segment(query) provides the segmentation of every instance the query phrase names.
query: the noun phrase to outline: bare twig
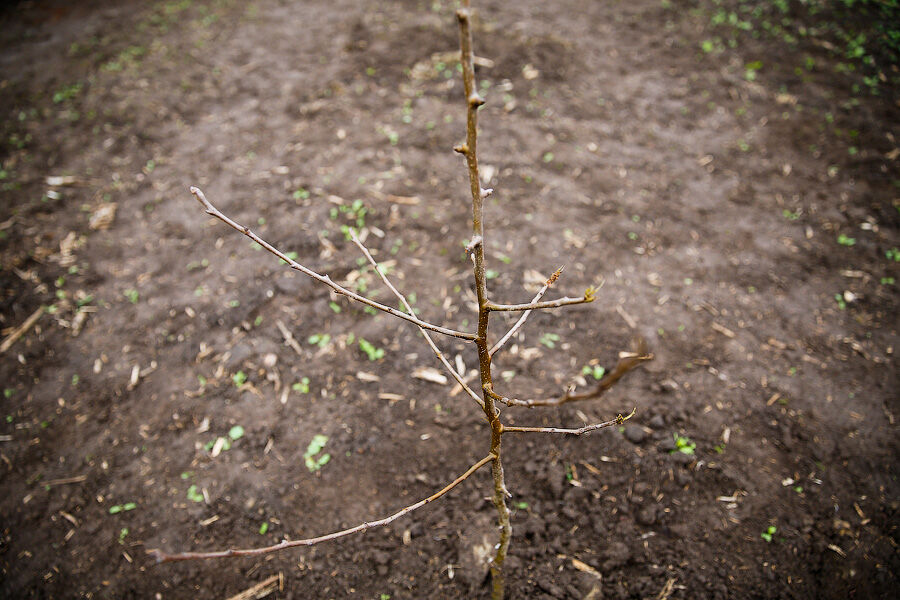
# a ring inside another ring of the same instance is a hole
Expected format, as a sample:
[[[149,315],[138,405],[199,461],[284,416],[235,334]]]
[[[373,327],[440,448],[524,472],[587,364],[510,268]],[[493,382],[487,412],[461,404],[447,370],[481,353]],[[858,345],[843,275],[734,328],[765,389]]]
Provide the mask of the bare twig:
[[[359,239],[354,229],[349,227],[349,232],[352,240],[357,246],[381,278],[384,283],[398,299],[406,309],[409,314],[413,314],[413,309],[405,297],[389,280],[369,251]],[[484,409],[484,401],[466,384],[461,375],[456,370],[447,360],[424,328],[420,327],[418,328],[435,355],[458,384],[464,390]]]
[[[548,406],[557,406],[574,401],[579,401],[598,398],[617,383],[623,376],[643,363],[652,359],[653,355],[648,353],[645,341],[640,337],[636,342],[636,348],[634,352],[622,352],[616,367],[608,374],[600,380],[594,389],[580,393],[568,392],[562,396],[554,398],[527,400],[506,397],[494,392],[492,386],[483,387],[486,396],[510,406],[523,406],[527,407]]]
[[[495,455],[489,454],[470,467],[467,471],[458,477],[452,482],[434,494],[391,515],[382,519],[363,523],[354,527],[318,537],[299,540],[285,540],[275,545],[251,549],[230,549],[225,551],[209,552],[189,552],[170,554],[158,549],[149,550],[148,554],[154,557],[158,563],[202,559],[255,556],[267,554],[288,548],[303,546],[311,546],[319,543],[336,539],[377,527],[386,526],[395,520],[432,502],[449,492],[483,466],[495,459]]]
[[[489,303],[487,306],[487,310],[496,312],[505,311],[527,311],[554,308],[593,302],[594,297],[586,293],[585,296],[580,298],[566,297],[555,300],[522,304],[512,304],[514,305]]]
[[[567,434],[579,436],[592,431],[616,425],[620,425],[634,416],[636,409],[633,409],[626,417],[620,414],[614,419],[604,422],[589,425],[576,429],[571,429],[547,427],[527,427],[505,426],[503,428],[504,433],[509,432],[534,433],[550,433]]]
[[[280,331],[285,341],[285,344],[292,348],[301,358],[303,355],[300,345],[281,320],[277,320],[276,325]]]
[[[324,284],[341,294],[374,308],[415,324],[420,327],[451,336],[471,341],[476,340],[476,335],[469,333],[446,328],[422,321],[414,316],[382,304],[360,295],[335,283],[329,276],[320,274],[298,263],[276,248],[261,238],[247,227],[234,221],[220,211],[208,201],[200,189],[192,186],[190,189],[192,193],[205,208],[207,213],[221,220],[228,225],[247,236],[268,251],[287,263],[291,267]]]
[[[14,329],[0,344],[0,354],[4,353],[38,321],[45,311],[45,306],[40,306],[19,326]]]
[[[492,356],[506,343],[525,322],[532,312],[531,310],[526,310],[515,323],[499,341],[495,343],[493,347],[489,350],[489,354]],[[549,278],[531,301],[533,303],[539,302],[546,292],[560,276],[565,267],[561,266]]]
[[[260,600],[277,590],[281,591],[284,587],[284,578],[283,573],[278,573],[247,589],[229,598],[228,600]]]
[[[48,486],[64,485],[76,483],[80,483],[86,481],[88,475],[80,475],[76,476],[57,479],[50,480],[43,482],[43,485]]]

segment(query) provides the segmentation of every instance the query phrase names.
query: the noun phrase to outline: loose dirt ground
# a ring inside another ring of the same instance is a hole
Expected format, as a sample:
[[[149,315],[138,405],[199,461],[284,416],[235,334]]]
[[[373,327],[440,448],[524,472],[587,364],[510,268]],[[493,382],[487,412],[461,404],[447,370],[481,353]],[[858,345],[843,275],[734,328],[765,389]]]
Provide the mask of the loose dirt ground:
[[[488,471],[478,473],[440,501],[388,527],[337,542],[256,558],[155,565],[145,550],[213,550],[318,535],[390,514],[442,487],[487,452],[489,438],[476,405],[450,387],[410,376],[437,363],[413,327],[331,295],[203,212],[187,190],[198,184],[221,209],[319,271],[393,304],[339,228],[361,218],[369,245],[426,320],[472,330],[472,279],[462,249],[470,227],[464,166],[451,149],[465,133],[454,8],[445,1],[24,2],[3,12],[0,43],[0,106],[3,122],[0,206],[0,323],[6,335],[42,306],[49,308],[0,358],[3,397],[0,436],[0,589],[6,598],[224,598],[283,572],[282,598],[486,598],[486,568],[476,557],[495,543]],[[486,213],[490,294],[501,302],[525,302],[536,277],[568,265],[550,296],[575,294],[603,280],[597,303],[534,316],[494,365],[508,395],[550,395],[586,382],[583,367],[612,366],[634,336],[644,336],[656,358],[600,400],[551,410],[507,410],[508,424],[576,426],[638,408],[628,427],[577,438],[536,435],[504,438],[514,534],[508,566],[511,598],[889,598],[897,590],[897,317],[898,195],[896,90],[856,94],[824,48],[746,38],[734,49],[705,52],[712,4],[650,1],[478,2],[475,42],[487,104],[481,112],[481,158],[486,184],[495,189]],[[311,473],[303,456],[315,435],[327,436],[328,463]],[[471,345],[442,339],[444,352],[470,370],[477,364]],[[372,362],[359,348],[360,337],[385,353]],[[764,61],[751,77],[745,65]]]

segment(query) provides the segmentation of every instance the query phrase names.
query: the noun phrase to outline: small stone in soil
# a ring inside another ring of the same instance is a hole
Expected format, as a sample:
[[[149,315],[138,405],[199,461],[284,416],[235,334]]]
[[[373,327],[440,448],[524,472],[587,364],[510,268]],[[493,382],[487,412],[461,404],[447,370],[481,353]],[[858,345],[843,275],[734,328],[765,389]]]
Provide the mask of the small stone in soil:
[[[647,436],[647,434],[641,426],[634,424],[629,424],[625,426],[624,435],[629,441],[635,444],[639,444],[645,440]]]

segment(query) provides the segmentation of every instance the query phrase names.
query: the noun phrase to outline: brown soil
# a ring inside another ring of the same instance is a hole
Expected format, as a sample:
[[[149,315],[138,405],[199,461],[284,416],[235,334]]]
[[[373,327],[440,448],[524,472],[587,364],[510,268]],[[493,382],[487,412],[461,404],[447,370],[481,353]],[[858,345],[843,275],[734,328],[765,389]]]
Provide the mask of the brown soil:
[[[419,367],[439,367],[413,327],[333,297],[203,213],[186,188],[198,184],[220,208],[337,281],[366,282],[370,293],[394,305],[340,233],[357,198],[364,203],[368,242],[428,321],[472,329],[472,280],[461,248],[469,229],[465,170],[451,149],[463,136],[462,94],[454,63],[457,36],[451,3],[321,1],[24,2],[0,15],[0,109],[2,116],[0,325],[9,332],[42,305],[53,307],[0,358],[2,386],[0,594],[4,597],[223,598],[281,571],[285,598],[486,598],[486,573],[474,554],[495,542],[488,471],[481,471],[444,498],[383,530],[262,558],[155,565],[145,551],[248,547],[325,533],[389,514],[437,490],[486,453],[489,441],[477,405],[445,386],[409,377]],[[892,89],[856,98],[820,47],[815,70],[794,71],[812,49],[749,39],[734,50],[704,54],[710,5],[673,2],[477,2],[476,53],[494,63],[479,70],[488,102],[482,113],[481,161],[495,193],[487,206],[489,287],[498,302],[530,299],[527,272],[568,268],[552,293],[574,295],[604,277],[598,303],[534,316],[495,365],[510,395],[559,394],[591,361],[609,368],[636,333],[646,338],[657,358],[600,400],[551,410],[507,410],[508,423],[577,426],[638,407],[630,426],[578,438],[538,435],[505,438],[507,477],[515,508],[508,571],[512,598],[600,598],[889,598],[897,595],[897,291],[885,278],[900,276],[889,254],[898,242],[896,138],[900,116]],[[311,474],[302,456],[314,435],[325,434],[331,461]],[[237,425],[245,434],[215,457],[204,447]],[[445,353],[475,367],[473,347],[443,338]],[[766,64],[754,81],[746,81],[744,64],[763,56]],[[370,362],[350,334],[386,351]],[[673,452],[675,434],[695,442],[695,455]],[[118,205],[110,226],[95,223],[109,201]],[[279,321],[299,340],[299,354],[284,343]],[[331,335],[323,349],[307,342],[314,334]]]

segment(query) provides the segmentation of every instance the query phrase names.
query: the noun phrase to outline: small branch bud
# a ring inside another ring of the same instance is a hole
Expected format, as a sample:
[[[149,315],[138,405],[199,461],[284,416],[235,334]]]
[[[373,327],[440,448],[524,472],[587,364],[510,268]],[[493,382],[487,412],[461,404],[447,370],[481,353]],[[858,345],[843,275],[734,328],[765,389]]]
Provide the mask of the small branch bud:
[[[556,270],[548,279],[545,285],[549,287],[553,285],[557,280],[565,268],[565,264]]]
[[[492,195],[494,190],[491,188],[482,188],[480,191],[482,199],[486,199]]]
[[[485,101],[477,92],[473,92],[468,98],[468,102],[471,107],[476,108],[486,103]]]
[[[475,249],[478,246],[482,244],[483,238],[480,236],[475,236],[469,243],[465,248],[465,252],[467,256],[471,254]]]
[[[468,152],[468,147],[465,143],[456,144],[453,148],[454,151],[460,154],[466,155]]]

